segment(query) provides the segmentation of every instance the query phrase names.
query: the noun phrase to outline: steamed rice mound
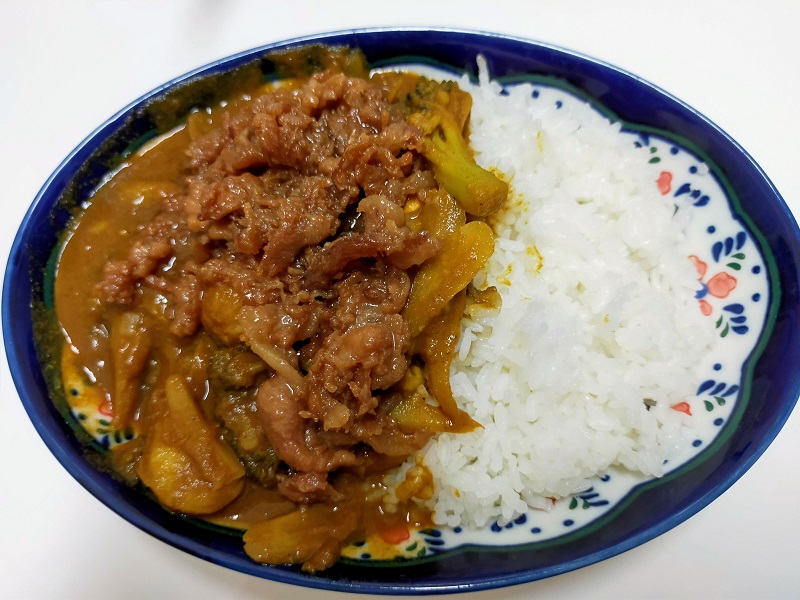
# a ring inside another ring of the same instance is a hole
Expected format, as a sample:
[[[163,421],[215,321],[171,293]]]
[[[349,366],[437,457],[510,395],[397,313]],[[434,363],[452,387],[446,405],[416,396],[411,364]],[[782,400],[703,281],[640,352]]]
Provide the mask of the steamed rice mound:
[[[430,502],[436,524],[481,526],[496,520],[504,523],[532,508],[549,508],[553,500],[591,487],[593,478],[619,467],[653,477],[662,475],[665,461],[686,445],[691,418],[670,407],[693,396],[699,377],[697,371],[715,338],[712,324],[702,316],[694,297],[698,279],[683,247],[682,221],[690,216],[684,208],[675,213],[671,197],[659,195],[645,150],[634,148],[633,139],[590,107],[575,100],[559,106],[543,92],[535,99],[528,84],[510,88],[507,97],[483,74],[478,88],[463,80],[462,87],[472,92],[471,141],[481,166],[498,169],[509,178],[513,192],[507,207],[495,219],[496,251],[473,284],[479,289],[495,285],[502,298],[502,309],[491,311],[473,306],[464,321],[461,342],[452,370],[452,388],[463,409],[484,426],[471,434],[441,434],[420,452],[424,463],[434,476],[437,492]]]

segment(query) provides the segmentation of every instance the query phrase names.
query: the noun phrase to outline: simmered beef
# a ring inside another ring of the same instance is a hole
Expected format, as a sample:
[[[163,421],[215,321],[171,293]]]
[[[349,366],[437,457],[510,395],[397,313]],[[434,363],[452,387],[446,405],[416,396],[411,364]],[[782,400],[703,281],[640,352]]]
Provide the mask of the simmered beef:
[[[97,293],[105,302],[130,305],[144,292],[164,297],[172,336],[192,336],[201,328],[218,344],[245,344],[270,367],[259,379],[256,403],[260,424],[283,468],[275,480],[276,489],[295,502],[335,501],[339,496],[327,477],[332,470],[355,467],[374,453],[401,457],[423,446],[430,434],[404,434],[381,404],[406,372],[411,341],[407,323],[400,314],[409,295],[410,279],[406,272],[436,254],[442,243],[427,232],[415,233],[404,223],[406,202],[438,184],[419,153],[421,132],[391,112],[381,89],[364,80],[326,72],[312,77],[297,87],[279,87],[221,115],[221,123],[189,144],[189,169],[181,192],[165,200],[157,220],[140,230],[125,259],[109,261]]]

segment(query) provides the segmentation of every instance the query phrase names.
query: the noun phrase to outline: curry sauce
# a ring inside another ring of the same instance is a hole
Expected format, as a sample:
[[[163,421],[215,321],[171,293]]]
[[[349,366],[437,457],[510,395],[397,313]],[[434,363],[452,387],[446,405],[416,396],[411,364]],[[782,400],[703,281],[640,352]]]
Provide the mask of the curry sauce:
[[[329,567],[349,543],[373,538],[373,558],[392,557],[413,531],[431,525],[424,501],[433,491],[425,465],[413,465],[400,485],[390,487],[386,475],[416,453],[438,431],[469,431],[477,425],[458,408],[449,387],[449,364],[459,333],[467,286],[494,248],[491,230],[481,219],[494,199],[465,198],[459,175],[474,179],[474,161],[461,172],[470,98],[453,84],[441,87],[412,74],[385,74],[372,81],[333,69],[288,83],[248,89],[214,108],[199,107],[177,128],[131,156],[102,184],[72,223],[56,269],[55,309],[64,337],[63,373],[65,389],[81,389],[102,399],[112,429],[131,432],[110,450],[109,463],[122,480],[144,484],[167,509],[245,530],[245,550],[255,561],[299,564],[311,571]],[[503,194],[503,185],[482,174],[478,193]],[[456,164],[440,155],[453,144],[458,148]],[[400,102],[397,89],[409,89]]]

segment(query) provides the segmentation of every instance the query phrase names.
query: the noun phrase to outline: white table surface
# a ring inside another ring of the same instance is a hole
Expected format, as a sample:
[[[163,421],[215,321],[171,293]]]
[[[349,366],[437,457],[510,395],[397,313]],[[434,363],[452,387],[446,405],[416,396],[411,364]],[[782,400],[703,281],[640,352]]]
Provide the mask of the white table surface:
[[[22,216],[41,185],[66,154],[109,115],[162,82],[211,61],[256,46],[294,36],[355,27],[391,25],[426,25],[481,29],[527,37],[579,51],[624,68],[664,88],[708,116],[748,150],[771,178],[795,214],[800,216],[800,115],[800,1],[642,1],[630,0],[538,2],[482,1],[335,1],[115,0],[0,0],[0,170],[2,174],[0,246],[3,265]],[[295,600],[343,600],[351,595],[296,588],[229,571],[169,547],[123,521],[87,493],[56,462],[37,435],[21,405],[4,359],[0,372],[0,598],[291,598]],[[649,543],[607,561],[550,579],[493,592],[475,592],[470,598],[800,598],[800,479],[796,462],[800,454],[800,415],[796,410],[774,443],[746,476],[698,515]]]

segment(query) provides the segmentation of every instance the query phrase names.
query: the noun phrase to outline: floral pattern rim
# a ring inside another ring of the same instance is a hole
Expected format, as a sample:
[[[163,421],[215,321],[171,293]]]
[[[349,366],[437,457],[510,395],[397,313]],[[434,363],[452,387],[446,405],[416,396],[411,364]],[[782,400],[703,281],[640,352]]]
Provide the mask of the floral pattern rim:
[[[710,358],[695,396],[671,407],[698,420],[697,436],[667,470],[671,474],[709,448],[735,424],[747,400],[742,385],[748,359],[760,340],[771,298],[767,268],[753,235],[737,216],[722,177],[687,146],[663,133],[647,131],[628,124],[620,134],[630,137],[631,143],[648,151],[648,168],[652,169],[654,184],[661,194],[672,198],[677,212],[692,207],[692,219],[688,228],[688,237],[694,249],[689,256],[698,273],[697,302],[702,313],[712,320],[720,338],[719,355]],[[430,559],[465,545],[507,546],[522,544],[548,545],[586,534],[598,526],[644,484],[654,482],[623,471],[613,470],[598,479],[593,487],[572,497],[555,502],[550,511],[531,511],[504,525],[494,523],[480,531],[440,528],[394,531],[378,540],[366,540],[350,545],[343,553],[344,560],[371,562],[376,559],[375,546],[380,546],[379,557],[387,556],[387,544],[399,564]],[[72,416],[100,447],[108,449],[135,436],[133,431],[115,431],[110,426],[110,408],[104,398],[91,386],[80,386],[80,377],[69,375],[75,368],[67,359],[62,365],[65,381],[75,382],[67,391],[67,400]],[[533,85],[533,97],[542,102],[553,102],[559,109],[571,102],[585,102],[580,92],[555,79],[532,76],[508,81],[507,85],[530,81]],[[614,119],[605,108],[592,101],[593,108]]]

